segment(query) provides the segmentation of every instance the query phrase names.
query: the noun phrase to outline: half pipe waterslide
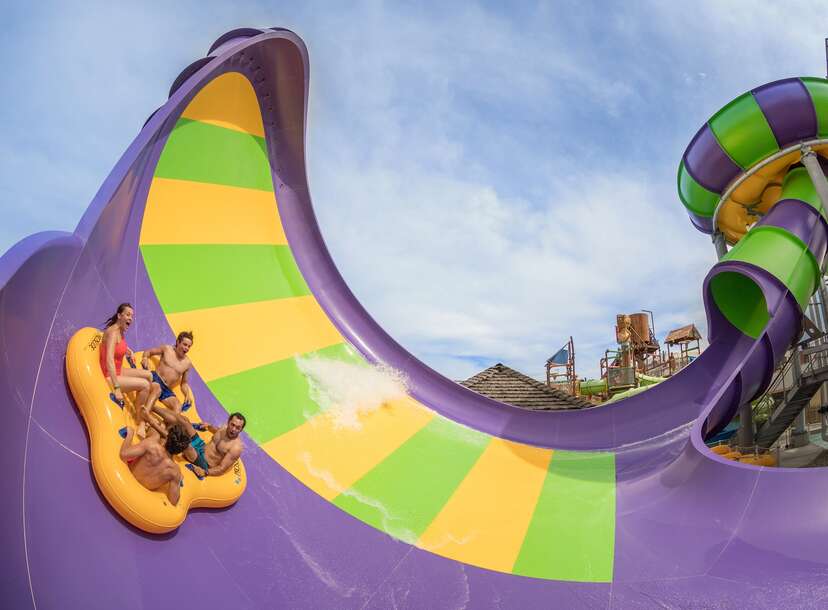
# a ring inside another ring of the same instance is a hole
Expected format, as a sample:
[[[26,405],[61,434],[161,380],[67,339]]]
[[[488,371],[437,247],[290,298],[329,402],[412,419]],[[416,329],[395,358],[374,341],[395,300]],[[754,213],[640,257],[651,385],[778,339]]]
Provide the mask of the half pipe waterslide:
[[[272,608],[470,608],[823,607],[828,596],[828,488],[823,471],[761,468],[727,461],[707,451],[703,441],[767,386],[775,364],[801,332],[801,308],[817,285],[827,250],[824,210],[809,175],[828,129],[828,83],[819,79],[787,79],[747,93],[717,113],[690,143],[679,170],[679,191],[695,225],[708,232],[720,227],[734,247],[710,272],[704,286],[711,345],[691,366],[645,393],[605,407],[569,412],[527,412],[480,396],[429,370],[382,330],[356,300],[331,261],[314,217],[304,165],[309,68],[306,47],[294,33],[279,29],[242,29],[227,33],[176,79],[168,101],[155,112],[112,171],[73,233],[48,232],[27,237],[0,258],[0,400],[6,416],[1,432],[7,486],[2,512],[3,571],[0,575],[0,601],[7,608]],[[193,510],[180,528],[162,537],[141,532],[114,514],[96,488],[88,457],[89,441],[66,384],[63,361],[68,339],[80,327],[99,324],[120,301],[132,301],[137,314],[128,339],[137,350],[171,340],[181,329],[195,332],[193,389],[204,419],[220,422],[237,409],[248,415],[245,461],[249,487],[236,505],[222,510]],[[353,380],[379,363],[402,374],[408,393],[387,392],[342,420],[336,406],[321,398],[313,372],[321,362]],[[754,229],[736,205],[749,187],[762,195],[780,174],[779,192]]]

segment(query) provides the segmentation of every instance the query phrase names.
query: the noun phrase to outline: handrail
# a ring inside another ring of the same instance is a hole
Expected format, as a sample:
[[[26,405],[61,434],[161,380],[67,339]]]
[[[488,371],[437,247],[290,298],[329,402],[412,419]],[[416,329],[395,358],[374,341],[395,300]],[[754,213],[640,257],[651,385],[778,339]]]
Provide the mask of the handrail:
[[[771,382],[759,398],[754,400],[754,413],[764,401],[777,391],[777,387],[781,382],[783,386],[782,390],[784,394],[787,390],[784,386],[788,371],[793,362],[794,357],[799,353],[798,346],[788,354],[780,367],[778,367],[777,372]],[[768,425],[774,418],[776,414],[776,410],[769,415],[765,425]]]
[[[803,367],[794,367],[800,370],[794,374],[792,389],[798,386],[803,378],[814,372],[816,363],[828,350],[828,344],[821,342],[817,346],[805,347],[811,340],[797,344],[770,385],[760,398],[756,401],[757,405],[775,391],[780,379],[784,381],[790,366],[796,363],[794,357],[807,357],[807,364]],[[781,413],[787,404],[786,397],[788,389],[783,387],[783,391],[785,395],[780,403],[769,416],[765,425],[770,425]]]
[[[795,372],[792,387],[798,385],[801,379],[809,372],[813,370],[814,359],[810,357],[815,354],[820,354],[828,349],[828,345],[822,344],[823,350],[815,351],[813,347],[807,347],[813,340],[809,340],[811,339],[797,343],[789,353],[771,382],[761,396],[753,401],[755,406],[754,413],[764,401],[772,394],[778,392],[778,387],[781,381],[783,395],[787,394],[788,388],[785,387],[785,380],[790,369],[795,362],[795,357],[808,356],[808,363],[804,370],[800,367],[794,367],[800,369],[798,375]],[[786,404],[784,398],[769,416],[765,425],[768,425],[776,419]]]

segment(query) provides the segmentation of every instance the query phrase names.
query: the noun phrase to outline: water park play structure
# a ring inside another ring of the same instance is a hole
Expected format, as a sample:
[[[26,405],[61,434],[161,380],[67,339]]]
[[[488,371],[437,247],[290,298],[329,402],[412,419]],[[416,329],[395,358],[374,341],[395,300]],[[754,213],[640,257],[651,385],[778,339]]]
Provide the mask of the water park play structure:
[[[726,460],[703,444],[769,384],[773,369],[801,333],[803,308],[821,280],[828,232],[822,202],[828,199],[820,154],[828,142],[828,80],[796,77],[760,86],[728,103],[697,132],[680,162],[679,194],[697,228],[713,234],[722,257],[703,282],[711,345],[690,366],[644,393],[610,405],[565,412],[531,412],[499,404],[449,381],[416,360],[379,327],[357,301],[333,265],[314,217],[304,163],[309,71],[307,50],[296,34],[280,29],[240,29],[227,33],[174,81],[168,101],[153,114],[111,172],[73,233],[46,232],[23,239],[0,259],[0,396],[6,497],[2,510],[3,570],[0,601],[5,608],[465,608],[822,607],[828,592],[828,489],[823,471],[766,468]],[[201,416],[214,423],[237,409],[247,414],[245,465],[248,489],[230,509],[193,509],[179,528],[165,534],[149,534],[124,522],[96,487],[85,428],[67,386],[64,361],[69,339],[78,329],[99,323],[124,299],[136,305],[129,339],[136,350],[170,340],[183,328],[195,333],[193,389]],[[332,362],[356,374],[377,362],[405,374],[408,392],[356,413],[356,425],[342,425],[318,400],[300,366],[304,359]]]
[[[617,315],[615,330],[618,349],[607,349],[600,361],[600,377],[596,379],[579,379],[576,372],[574,339],[570,337],[568,342],[546,361],[546,385],[576,396],[587,397],[597,404],[624,399],[642,392],[680,371],[700,355],[701,349],[699,341],[701,337],[694,324],[690,324],[669,332],[665,338],[666,350],[662,350],[655,334],[652,311],[646,310],[639,313]]]

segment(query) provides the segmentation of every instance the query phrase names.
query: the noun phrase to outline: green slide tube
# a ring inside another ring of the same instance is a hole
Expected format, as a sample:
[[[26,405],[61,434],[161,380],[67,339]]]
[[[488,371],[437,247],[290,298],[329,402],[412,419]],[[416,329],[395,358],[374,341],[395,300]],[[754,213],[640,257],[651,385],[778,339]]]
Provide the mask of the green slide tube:
[[[784,284],[793,295],[803,311],[810,297],[816,289],[822,273],[820,263],[800,238],[785,229],[769,225],[761,225],[750,230],[721,260],[720,264],[729,261],[742,261],[766,270]],[[769,311],[763,295],[758,286],[746,276],[731,272],[723,272],[713,276],[709,284],[714,302],[730,323],[750,337],[758,338],[769,320]],[[800,200],[820,211],[825,216],[823,207],[805,168],[799,167],[790,171],[784,180],[780,200],[789,199]]]
[[[591,396],[607,392],[607,386],[606,379],[589,379],[580,382],[580,394],[586,396]]]

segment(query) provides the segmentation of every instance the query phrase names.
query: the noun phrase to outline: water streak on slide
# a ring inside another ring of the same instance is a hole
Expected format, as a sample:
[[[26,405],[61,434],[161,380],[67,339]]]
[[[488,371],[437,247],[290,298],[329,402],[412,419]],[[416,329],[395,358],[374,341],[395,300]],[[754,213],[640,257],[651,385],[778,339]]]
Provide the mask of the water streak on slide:
[[[309,57],[302,41],[288,30],[241,29],[225,34],[175,81],[168,102],[155,112],[108,177],[74,233],[39,233],[20,242],[0,258],[0,400],[6,417],[0,430],[7,489],[2,511],[3,568],[0,578],[0,605],[9,608],[390,608],[451,608],[820,607],[827,595],[828,487],[820,470],[765,469],[726,461],[706,451],[703,441],[767,384],[775,363],[800,332],[800,305],[825,257],[825,226],[821,206],[799,182],[804,170],[790,169],[789,198],[763,220],[765,238],[743,241],[710,272],[704,286],[711,345],[688,369],[642,394],[606,407],[570,412],[528,412],[488,400],[442,377],[415,359],[380,328],[355,299],[332,263],[314,217],[304,166]],[[245,460],[249,487],[238,503],[227,510],[194,510],[179,529],[163,537],[146,534],[121,521],[97,491],[88,458],[88,439],[65,382],[63,360],[68,339],[79,327],[100,324],[123,299],[134,303],[138,318],[127,336],[136,350],[166,341],[185,328],[195,332],[193,389],[205,420],[221,421],[236,408],[248,415]],[[388,396],[344,426],[302,373],[330,365],[358,378],[375,361],[403,372],[410,394]],[[679,175],[695,225],[709,229],[712,210],[706,207],[736,174],[717,186],[703,178],[712,145],[705,127],[688,150]],[[784,267],[760,264],[750,243],[788,238]],[[724,147],[729,125],[710,121]],[[788,145],[775,129],[776,147]]]

